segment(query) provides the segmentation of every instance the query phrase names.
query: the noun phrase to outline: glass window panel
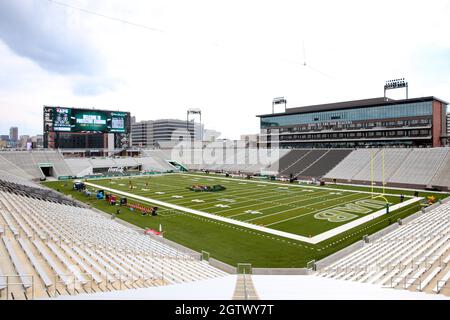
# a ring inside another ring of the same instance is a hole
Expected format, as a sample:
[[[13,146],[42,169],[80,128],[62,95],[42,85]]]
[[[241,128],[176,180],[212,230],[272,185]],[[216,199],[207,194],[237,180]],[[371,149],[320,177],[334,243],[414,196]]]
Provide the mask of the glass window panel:
[[[411,103],[398,105],[394,105],[371,107],[350,109],[338,111],[332,111],[318,112],[299,114],[273,116],[261,117],[261,128],[265,128],[273,126],[281,126],[322,122],[326,122],[337,119],[341,121],[354,121],[378,119],[385,119],[401,117],[423,116],[432,114],[432,102],[419,102],[415,103]]]

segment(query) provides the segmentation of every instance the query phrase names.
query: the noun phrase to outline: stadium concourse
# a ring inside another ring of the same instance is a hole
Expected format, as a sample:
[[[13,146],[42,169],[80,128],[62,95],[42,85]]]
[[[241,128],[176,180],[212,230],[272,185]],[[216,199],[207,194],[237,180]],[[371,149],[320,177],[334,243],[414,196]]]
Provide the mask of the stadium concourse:
[[[371,236],[362,243],[356,243],[316,263],[302,275],[288,275],[276,275],[280,270],[257,275],[237,275],[228,273],[202,259],[201,254],[154,236],[146,235],[138,228],[47,188],[37,182],[44,178],[63,179],[115,174],[154,172],[171,172],[183,170],[216,170],[221,172],[255,174],[271,173],[279,178],[318,179],[335,183],[363,184],[376,183],[394,187],[423,189],[432,187],[444,191],[450,190],[450,148],[414,149],[320,149],[280,150],[274,164],[250,164],[245,150],[236,151],[236,163],[224,165],[216,164],[211,165],[180,163],[173,160],[170,150],[144,150],[139,157],[82,158],[67,159],[58,151],[0,152],[0,299],[128,299],[243,299],[247,298],[260,299],[447,299],[450,295],[450,203],[447,198],[410,216],[401,224],[396,224]],[[125,172],[109,169],[126,168]]]

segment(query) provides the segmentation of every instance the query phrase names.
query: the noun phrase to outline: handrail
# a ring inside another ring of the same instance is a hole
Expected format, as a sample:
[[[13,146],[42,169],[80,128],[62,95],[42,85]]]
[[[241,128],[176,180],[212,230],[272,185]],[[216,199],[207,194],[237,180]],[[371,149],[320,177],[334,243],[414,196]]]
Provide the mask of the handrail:
[[[9,300],[10,289],[11,290],[10,286],[19,285],[24,285],[24,283],[23,279],[28,277],[31,278],[31,298],[33,301],[35,294],[35,282],[34,275],[30,274],[2,274],[1,276],[0,274],[0,279],[5,279],[5,286],[4,288],[0,288],[0,291],[5,290],[6,290],[6,300]],[[25,292],[25,296],[28,300],[28,297],[26,296],[26,292],[27,294],[29,288],[27,288],[23,291]],[[20,279],[16,281],[18,282],[11,281],[11,279]]]
[[[244,278],[244,286],[245,300],[249,300],[248,297],[247,284],[246,280],[246,276],[245,269],[244,270],[243,276]]]

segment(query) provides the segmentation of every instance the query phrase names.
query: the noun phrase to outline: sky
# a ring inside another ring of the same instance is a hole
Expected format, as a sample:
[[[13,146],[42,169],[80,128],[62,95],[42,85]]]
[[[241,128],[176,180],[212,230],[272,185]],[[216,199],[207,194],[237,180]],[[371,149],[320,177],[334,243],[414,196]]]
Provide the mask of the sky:
[[[0,0],[0,134],[8,134],[10,126],[19,126],[19,134],[35,135],[42,132],[43,105],[129,111],[138,121],[165,118],[185,119],[187,108],[199,108],[206,128],[220,131],[223,138],[237,139],[240,135],[259,132],[259,120],[255,115],[271,113],[273,97],[286,97],[288,107],[370,98],[383,96],[383,87],[386,80],[404,78],[409,82],[409,97],[435,96],[450,102],[450,0],[417,1],[392,0],[364,1],[350,0],[278,1],[198,0]],[[388,91],[388,98],[404,98],[405,92],[401,90]],[[284,111],[281,104],[275,111]]]

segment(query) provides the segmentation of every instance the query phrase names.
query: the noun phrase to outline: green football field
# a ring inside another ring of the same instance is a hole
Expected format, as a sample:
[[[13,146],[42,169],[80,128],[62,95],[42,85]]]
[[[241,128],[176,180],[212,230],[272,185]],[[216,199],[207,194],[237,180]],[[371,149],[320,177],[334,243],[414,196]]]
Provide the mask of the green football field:
[[[419,202],[415,202],[335,235],[317,243],[310,243],[252,228],[256,226],[309,238],[317,236],[377,212],[385,211],[386,200],[392,206],[400,203],[400,194],[405,195],[405,201],[412,199],[412,191],[387,190],[383,198],[375,198],[368,188],[357,188],[328,185],[324,186],[305,185],[230,178],[216,175],[181,174],[156,175],[86,180],[91,192],[101,188],[121,196],[129,192],[128,201],[149,207],[155,205],[154,200],[158,201],[158,216],[143,216],[138,212],[122,208],[119,218],[144,228],[148,227],[157,229],[161,224],[165,233],[165,237],[198,251],[204,250],[209,252],[212,257],[233,265],[248,262],[258,267],[304,267],[308,261],[316,260],[342,248],[366,235],[374,232],[420,209]],[[72,190],[72,182],[46,182],[50,186],[109,213],[114,213],[116,209],[104,201],[90,198]],[[211,186],[218,185],[225,186],[226,190],[214,192],[205,192],[188,190],[193,185]],[[191,212],[186,212],[183,208],[213,215],[210,219]],[[216,216],[232,219],[226,222],[214,220]],[[234,221],[249,223],[250,227],[235,224]],[[171,208],[172,205],[178,205],[177,209]],[[439,194],[435,197],[441,197],[445,195]],[[421,197],[428,195],[422,192]]]
[[[346,205],[373,198],[371,194],[350,190],[331,190],[327,188],[293,185],[285,185],[253,181],[225,179],[214,176],[208,177],[203,177],[199,175],[175,174],[156,176],[150,176],[139,178],[133,178],[98,180],[92,180],[88,182],[101,186],[138,195],[146,198],[153,199],[241,221],[295,234],[306,236],[313,236],[363,216],[384,208],[384,199],[374,200],[375,206],[359,213],[352,210],[347,217],[344,213],[342,219],[353,218],[345,221],[330,221],[319,215],[324,212],[330,212],[329,209],[344,208]],[[194,185],[208,186],[219,185],[225,186],[226,190],[215,192],[192,191],[187,188]],[[400,203],[400,197],[396,195],[384,197],[392,204]],[[161,209],[160,214],[164,216],[177,213],[172,209]],[[378,207],[375,202],[381,202]]]

